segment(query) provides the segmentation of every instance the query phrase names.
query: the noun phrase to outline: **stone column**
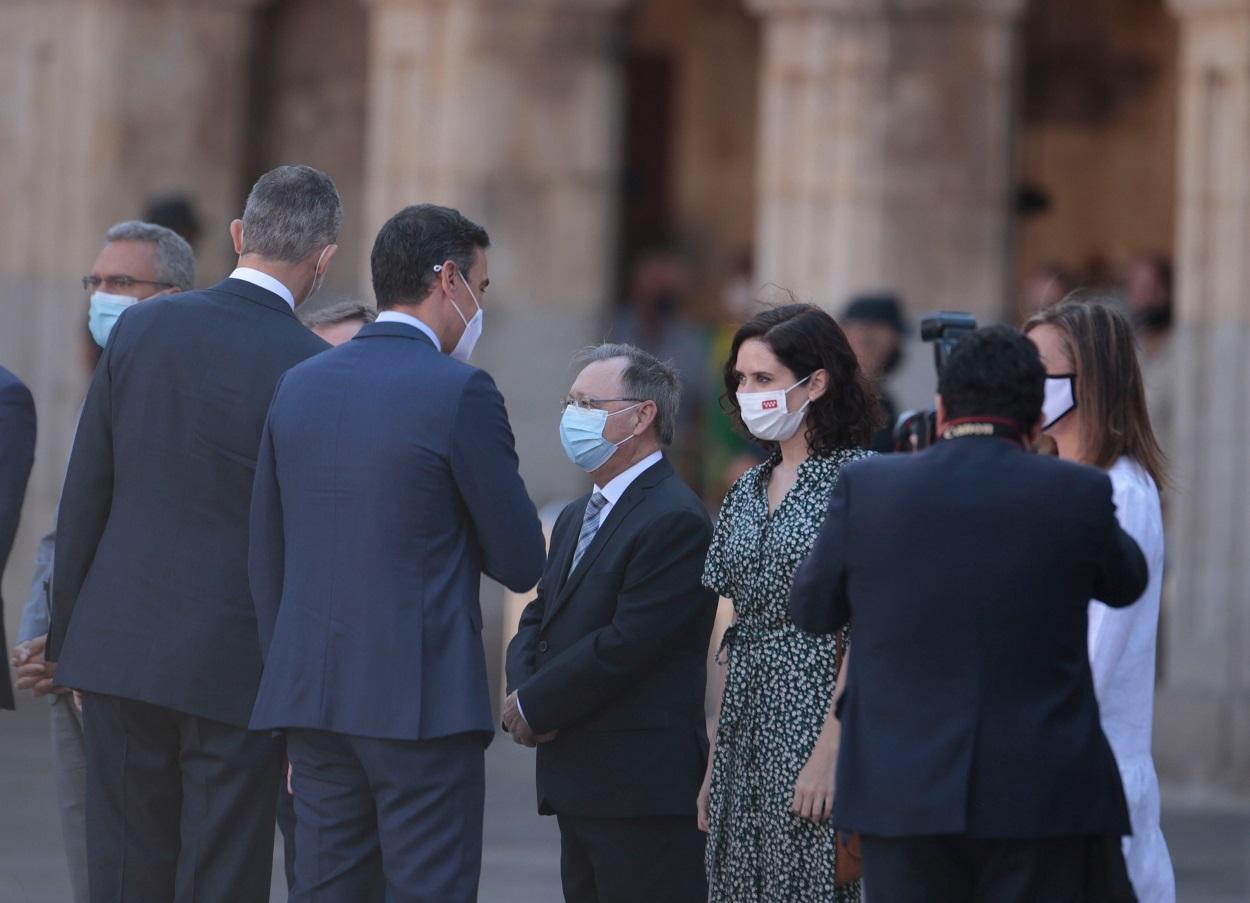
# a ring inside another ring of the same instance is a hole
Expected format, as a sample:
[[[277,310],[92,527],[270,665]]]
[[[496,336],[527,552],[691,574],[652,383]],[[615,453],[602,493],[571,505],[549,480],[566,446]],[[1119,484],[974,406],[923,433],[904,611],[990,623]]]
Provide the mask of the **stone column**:
[[[1160,773],[1168,780],[1245,793],[1250,787],[1250,515],[1250,270],[1247,263],[1250,231],[1250,0],[1169,0],[1181,24],[1177,294],[1175,434],[1172,443],[1175,490],[1170,494],[1167,597],[1164,619],[1162,683],[1156,713],[1155,752]]]
[[[794,290],[803,297],[838,310],[855,291],[884,288],[899,291],[913,312],[947,309],[971,310],[986,322],[1003,316],[1009,271],[1011,204],[1012,89],[1016,44],[1015,24],[1024,2],[1014,0],[744,0],[764,21],[756,252],[760,278]]]
[[[491,236],[489,295],[484,299],[484,335],[473,360],[491,372],[505,396],[527,487],[539,506],[577,496],[587,485],[564,456],[558,440],[559,401],[572,381],[568,362],[576,350],[599,337],[596,327],[606,312],[614,279],[623,88],[617,41],[619,0],[365,0],[369,8],[369,99],[365,177],[365,259],[380,224],[406,204],[432,202],[453,206],[484,226]],[[510,596],[506,606],[493,591],[485,596],[487,646],[497,654],[511,637],[526,596]]]
[[[570,355],[596,335],[593,327],[609,300],[614,269],[622,87],[615,39],[622,0],[455,0],[369,0],[369,111],[366,173],[365,258],[379,225],[405,205],[422,202],[446,203],[486,227],[492,238],[490,261],[491,288],[485,303],[484,335],[474,359],[492,371],[506,396],[530,493],[541,503],[581,492],[580,484],[564,458],[557,439],[558,401],[568,388]]]
[[[0,339],[0,362],[20,375],[33,388],[39,415],[39,445],[22,527],[10,562],[5,586],[11,626],[25,594],[35,539],[49,527],[60,487],[75,416],[87,381],[79,352],[85,328],[86,300],[78,279],[89,270],[108,224],[140,215],[145,199],[161,190],[184,190],[196,199],[208,229],[199,258],[203,281],[218,277],[229,259],[225,223],[241,206],[241,173],[251,10],[257,0],[12,0],[0,5],[0,197]]]

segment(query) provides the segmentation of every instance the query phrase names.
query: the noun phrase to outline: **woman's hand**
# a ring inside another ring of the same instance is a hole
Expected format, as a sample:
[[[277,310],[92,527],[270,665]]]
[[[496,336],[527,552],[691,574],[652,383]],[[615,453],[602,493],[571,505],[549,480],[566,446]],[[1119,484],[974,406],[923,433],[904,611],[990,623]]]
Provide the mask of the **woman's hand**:
[[[836,760],[836,748],[830,750],[827,745],[818,742],[807,762],[800,772],[796,780],[791,810],[795,814],[814,823],[825,822],[831,817],[834,793],[834,772]]]
[[[710,788],[712,773],[712,764],[710,756],[704,779],[697,798],[697,821],[699,830],[705,833],[710,831]]]

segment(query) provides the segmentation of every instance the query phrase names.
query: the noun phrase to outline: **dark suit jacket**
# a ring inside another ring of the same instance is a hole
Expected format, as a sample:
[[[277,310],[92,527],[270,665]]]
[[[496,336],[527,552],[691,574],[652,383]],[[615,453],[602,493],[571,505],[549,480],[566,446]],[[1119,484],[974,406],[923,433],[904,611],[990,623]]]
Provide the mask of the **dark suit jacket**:
[[[19,523],[27,482],[32,468],[36,438],[36,414],[32,395],[26,386],[7,369],[0,367],[0,579],[3,575]],[[14,697],[7,664],[0,667],[0,709],[14,709]],[[7,658],[8,645],[3,625],[3,600],[0,596],[0,648]]]
[[[354,340],[290,371],[278,387],[264,434],[252,508],[251,579],[266,664],[252,720],[253,728],[313,728],[364,737],[419,741],[468,731],[493,735],[478,590],[482,572],[518,592],[536,584],[545,558],[541,526],[521,479],[503,398],[488,374],[439,352],[421,331],[404,323],[366,325]]]
[[[538,734],[559,730],[558,738],[537,748],[537,784],[539,812],[595,817],[692,816],[705,768],[708,746],[703,705],[708,648],[716,607],[716,595],[700,584],[711,533],[710,521],[700,501],[664,459],[639,475],[613,507],[576,568],[568,573],[589,495],[565,507],[554,528],[549,559],[535,600],[526,607],[507,653],[507,683],[518,695],[527,721]]]
[[[802,629],[823,634],[853,623],[847,687],[839,703],[842,727],[834,817],[837,828],[884,836],[957,834],[998,839],[1130,832],[1117,766],[1101,729],[1087,652],[1087,606],[1092,597],[1118,607],[1135,601],[1147,586],[1147,568],[1139,548],[1117,524],[1109,479],[1102,471],[1024,452],[1019,446],[994,437],[948,440],[919,455],[884,456],[847,467],[836,487],[822,531],[792,584],[791,615]]]
[[[127,309],[114,328],[93,379],[78,426],[59,511],[48,658],[59,662],[57,680],[66,686],[139,700],[240,726],[247,725],[262,667],[256,624],[247,582],[248,515],[258,445],[268,405],[281,373],[329,346],[301,325],[283,298],[242,280],[227,279],[211,288],[153,300]]]

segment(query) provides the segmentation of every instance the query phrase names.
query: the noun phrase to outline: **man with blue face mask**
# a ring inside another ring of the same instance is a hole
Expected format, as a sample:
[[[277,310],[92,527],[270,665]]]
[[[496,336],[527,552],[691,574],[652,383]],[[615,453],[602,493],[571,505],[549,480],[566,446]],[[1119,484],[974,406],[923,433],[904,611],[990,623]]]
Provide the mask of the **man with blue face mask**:
[[[87,903],[87,884],[85,805],[85,755],[81,718],[67,688],[54,686],[54,665],[45,661],[44,652],[50,620],[49,599],[56,539],[55,523],[38,547],[30,589],[10,659],[18,674],[17,686],[49,701],[51,743],[50,760],[56,786],[62,833],[75,903]],[[82,278],[83,288],[89,293],[87,323],[95,353],[88,356],[92,365],[122,311],[134,304],[192,288],[195,280],[195,256],[187,242],[168,228],[141,221],[124,221],[111,226],[89,274]]]
[[[106,232],[105,244],[88,274],[82,278],[83,288],[89,293],[88,325],[92,338],[101,349],[105,346],[112,328],[122,311],[140,301],[187,290],[193,287],[195,275],[194,254],[187,242],[171,230],[155,224],[138,221],[127,221],[115,225]]]
[[[567,456],[594,481],[592,491],[566,506],[554,527],[548,561],[535,600],[526,607],[507,655],[508,696],[503,707],[503,724],[517,743],[537,747],[538,812],[557,816],[561,837],[561,881],[567,903],[703,903],[709,894],[704,871],[704,836],[697,827],[696,803],[706,766],[708,743],[703,707],[708,646],[716,609],[716,594],[700,585],[713,528],[701,501],[677,475],[661,449],[672,443],[680,389],[675,370],[634,346],[611,343],[588,351],[565,403],[558,431]]]

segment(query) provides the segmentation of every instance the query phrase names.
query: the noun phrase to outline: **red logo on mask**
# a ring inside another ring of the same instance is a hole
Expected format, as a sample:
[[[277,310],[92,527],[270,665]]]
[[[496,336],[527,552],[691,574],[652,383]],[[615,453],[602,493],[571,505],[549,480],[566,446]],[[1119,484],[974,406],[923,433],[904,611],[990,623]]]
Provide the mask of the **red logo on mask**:
[[[762,410],[775,410],[778,406],[778,402],[774,399],[770,399],[762,401]]]

